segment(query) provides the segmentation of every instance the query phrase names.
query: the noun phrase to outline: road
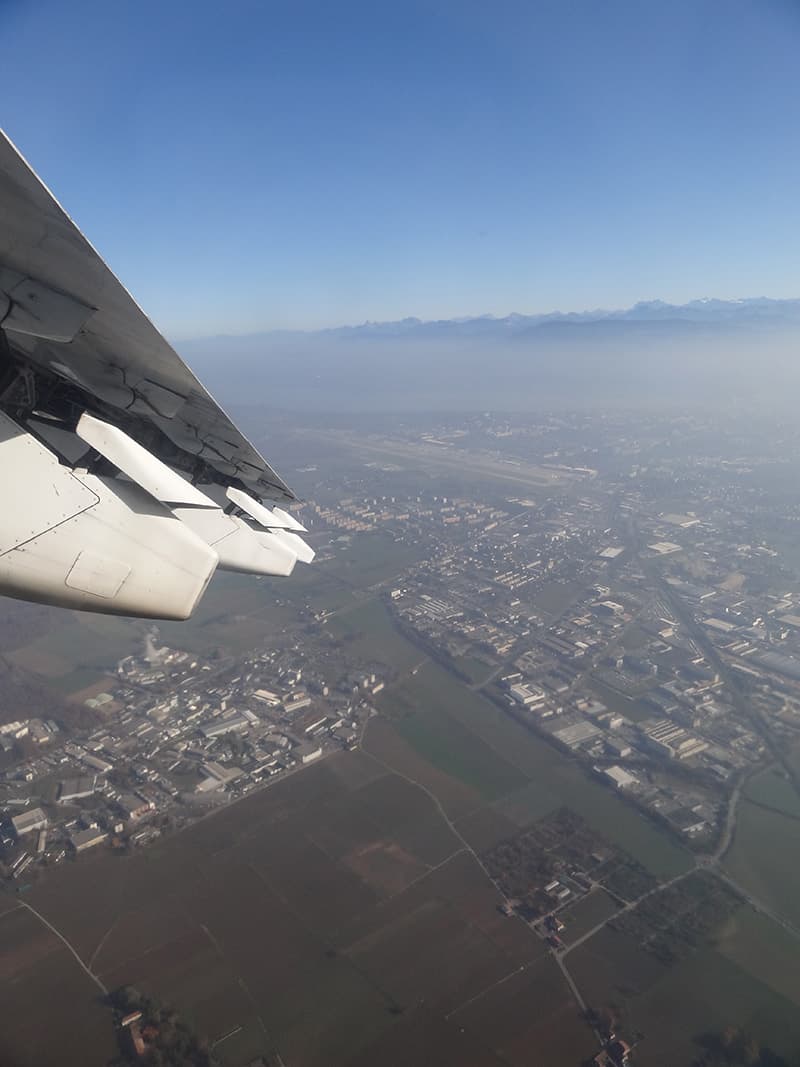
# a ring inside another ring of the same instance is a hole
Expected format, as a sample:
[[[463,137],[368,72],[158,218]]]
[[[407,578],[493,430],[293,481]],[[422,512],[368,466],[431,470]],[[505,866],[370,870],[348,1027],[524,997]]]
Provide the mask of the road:
[[[554,950],[554,954],[562,959],[575,949],[595,935],[609,923],[624,913],[635,909],[645,900],[659,893],[680,882],[696,872],[697,867],[693,867],[687,871],[655,886],[641,895],[633,901],[629,902],[612,915],[599,923],[565,948],[558,950]]]
[[[739,778],[729,797],[721,836],[713,855],[713,860],[717,862],[722,860],[727,852],[732,842],[736,827],[738,811],[738,804],[744,784],[751,775],[745,774]]]
[[[585,1007],[582,996],[567,967],[566,958],[573,950],[589,940],[622,913],[633,910],[646,899],[659,893],[687,878],[699,870],[710,870],[754,910],[773,921],[793,937],[800,939],[800,930],[787,919],[769,908],[736,882],[722,867],[722,862],[732,842],[736,829],[739,800],[750,773],[741,776],[730,794],[720,840],[713,854],[705,857],[696,857],[693,867],[686,872],[658,885],[596,925],[569,945],[561,949],[553,949],[552,953],[579,1004]],[[713,644],[676,593],[663,579],[653,562],[641,556],[639,536],[629,521],[622,522],[625,535],[624,539],[664,601],[717,670],[730,693],[736,709],[753,724],[778,763],[790,772],[790,778],[800,794],[800,785],[795,769],[788,766],[784,755],[761,715],[747,703],[738,684]]]

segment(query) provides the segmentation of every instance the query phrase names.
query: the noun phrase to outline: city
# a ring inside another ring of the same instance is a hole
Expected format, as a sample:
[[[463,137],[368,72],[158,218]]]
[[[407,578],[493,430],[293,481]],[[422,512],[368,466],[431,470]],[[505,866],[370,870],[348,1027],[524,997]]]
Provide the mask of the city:
[[[664,968],[716,941],[718,926],[745,905],[793,939],[800,936],[800,916],[741,866],[740,812],[796,811],[800,650],[800,578],[783,554],[797,508],[775,489],[756,489],[758,471],[789,459],[785,437],[774,450],[748,451],[735,426],[710,426],[700,420],[582,415],[511,419],[507,416],[455,417],[380,434],[313,427],[297,432],[296,446],[313,453],[322,438],[335,443],[332,479],[310,463],[296,472],[309,485],[300,514],[320,560],[294,595],[290,624],[265,625],[263,643],[254,640],[252,611],[211,614],[197,629],[213,628],[213,642],[178,643],[179,628],[130,626],[128,653],[78,695],[89,724],[78,729],[57,715],[11,719],[0,726],[3,755],[3,876],[18,900],[31,902],[60,866],[87,863],[84,852],[131,855],[255,798],[347,753],[358,753],[400,774],[382,722],[438,771],[488,796],[497,826],[483,826],[478,816],[451,821],[452,830],[495,887],[497,915],[524,923],[553,960],[587,1021],[599,1063],[652,1062],[652,1038],[633,1010],[608,1023],[609,1004],[586,989],[582,952],[605,933],[634,940]],[[466,737],[463,716],[474,705],[480,735],[496,745],[487,709],[544,743],[575,787],[519,781],[492,783]],[[610,800],[654,828],[646,848],[594,820]],[[370,883],[379,880],[373,846],[347,861]],[[420,463],[436,474],[436,491],[408,488]],[[698,454],[691,437],[714,439],[720,451]],[[414,775],[408,777],[449,810],[447,799]],[[412,881],[424,871],[408,856]],[[572,794],[590,789],[584,809]],[[427,709],[440,711],[434,733]]]

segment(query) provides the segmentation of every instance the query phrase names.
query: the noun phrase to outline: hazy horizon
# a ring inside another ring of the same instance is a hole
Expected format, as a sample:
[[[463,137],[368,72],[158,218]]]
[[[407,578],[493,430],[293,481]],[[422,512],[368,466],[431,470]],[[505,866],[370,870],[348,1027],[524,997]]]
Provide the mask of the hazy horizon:
[[[711,327],[688,323],[614,323],[569,324],[512,338],[413,338],[352,333],[279,333],[199,340],[178,344],[179,351],[222,404],[248,404],[257,396],[265,407],[294,411],[532,411],[552,407],[690,409],[794,410],[800,390],[800,327]]]

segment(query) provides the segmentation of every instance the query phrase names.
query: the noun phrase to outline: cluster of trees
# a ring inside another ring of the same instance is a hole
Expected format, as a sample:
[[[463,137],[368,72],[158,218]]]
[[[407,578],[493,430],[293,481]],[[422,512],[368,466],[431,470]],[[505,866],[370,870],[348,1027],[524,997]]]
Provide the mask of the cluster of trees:
[[[125,1016],[133,1012],[142,1012],[142,1017],[138,1025],[145,1040],[146,1052],[141,1058],[134,1049],[129,1028],[119,1030],[121,1055],[111,1067],[120,1067],[135,1064],[139,1067],[217,1067],[218,1063],[213,1057],[206,1041],[198,1038],[174,1010],[143,994],[132,987],[126,986],[111,993],[109,997],[118,1025]]]
[[[591,865],[591,852],[599,848],[608,849],[607,843],[587,828],[581,817],[566,807],[562,807],[544,820],[499,843],[484,855],[485,864],[507,896],[517,898],[521,901],[520,913],[527,918],[534,918],[552,909],[557,900],[545,892],[543,886],[558,877],[558,872],[565,867]]]
[[[737,1027],[730,1026],[721,1032],[706,1034],[697,1040],[703,1050],[702,1054],[693,1062],[692,1067],[798,1067],[800,1063],[800,1054],[790,1062],[776,1054],[767,1047],[763,1046],[744,1030]]]
[[[741,900],[728,886],[709,872],[698,872],[683,881],[644,901],[634,910],[613,921],[614,925],[637,939],[643,947],[667,964],[686,957],[693,949],[714,943],[716,931],[741,905]]]
[[[537,914],[552,907],[552,902],[546,894],[542,894],[541,887],[553,879],[555,868],[554,858],[543,850],[535,835],[530,833],[522,833],[516,837],[499,843],[486,855],[486,864],[492,876],[498,880],[506,895],[520,899]]]

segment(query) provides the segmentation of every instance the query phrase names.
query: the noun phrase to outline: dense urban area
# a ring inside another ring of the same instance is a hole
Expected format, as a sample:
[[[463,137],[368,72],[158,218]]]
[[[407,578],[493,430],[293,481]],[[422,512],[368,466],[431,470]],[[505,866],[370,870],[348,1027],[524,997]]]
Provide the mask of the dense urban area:
[[[146,856],[239,811],[243,820],[331,768],[367,765],[418,791],[456,847],[425,859],[402,841],[383,861],[408,865],[408,878],[374,873],[366,846],[348,868],[392,901],[466,859],[489,891],[470,923],[511,947],[507,972],[471,978],[443,1003],[436,1027],[475,1037],[488,1058],[417,1059],[416,1063],[789,1064],[800,1045],[793,966],[800,932],[792,852],[800,838],[800,496],[792,480],[800,454],[797,428],[691,416],[572,414],[451,416],[348,427],[334,421],[294,431],[294,480],[317,559],[296,582],[224,580],[196,625],[115,623],[114,638],[94,630],[109,659],[104,667],[87,655],[79,678],[59,671],[59,613],[20,608],[16,626],[25,636],[5,653],[0,741],[4,908],[28,910],[65,934],[44,906],[78,867]],[[374,1024],[348,1054],[294,1053],[278,1018],[263,1026],[262,1042],[234,1052],[238,1031],[209,1033],[201,1015],[181,1006],[206,1044],[194,1040],[191,1063],[370,1063],[386,1057]],[[688,958],[718,959],[747,972],[730,981],[730,1010],[686,1004],[673,986],[669,1025],[643,991],[672,980]],[[165,1050],[166,1012],[134,993],[118,994],[117,1034],[125,1061]],[[579,1038],[521,1032],[517,1045],[493,1034],[491,1014],[513,1015],[529,993]],[[415,1010],[427,1028],[439,999],[432,991],[388,994],[390,1023]],[[91,977],[95,954],[70,949]],[[331,935],[326,952],[357,958]],[[760,999],[750,1018],[742,1007],[758,985]],[[147,979],[115,969],[126,988]],[[517,988],[543,961],[537,986]],[[431,1048],[448,1044],[438,1029]]]

